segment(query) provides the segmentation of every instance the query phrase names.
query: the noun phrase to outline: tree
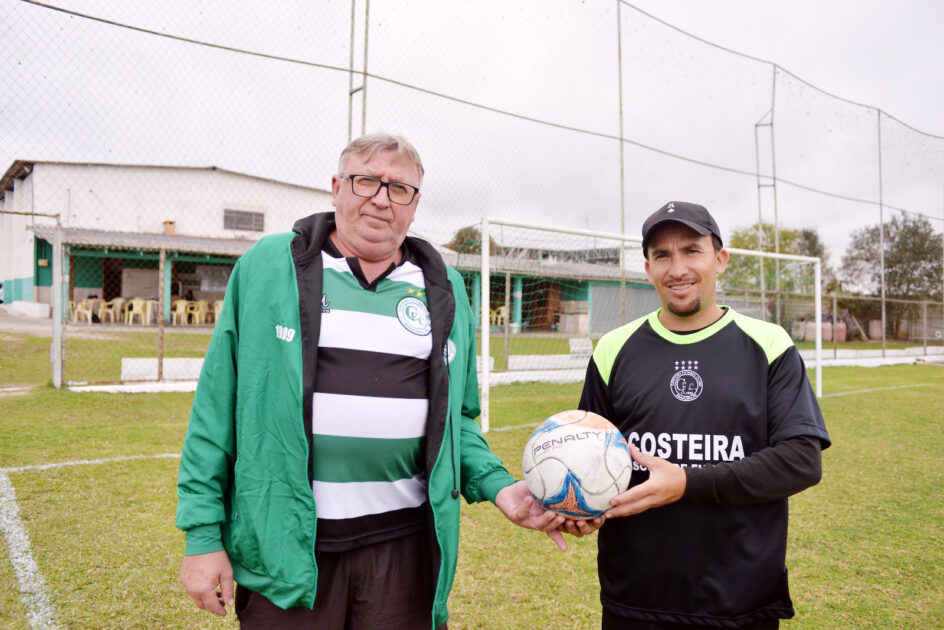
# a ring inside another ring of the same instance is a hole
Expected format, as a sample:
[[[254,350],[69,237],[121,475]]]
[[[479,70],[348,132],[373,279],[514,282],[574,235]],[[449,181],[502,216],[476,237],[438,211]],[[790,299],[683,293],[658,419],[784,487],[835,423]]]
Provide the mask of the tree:
[[[941,301],[942,291],[942,235],[935,233],[930,221],[925,217],[902,214],[894,217],[884,224],[884,257],[886,297],[894,299]],[[880,294],[881,278],[881,248],[880,225],[873,225],[854,231],[842,260],[844,278],[847,283],[861,287],[864,292],[874,295]],[[913,303],[892,301],[885,304],[890,336],[898,338],[902,320],[921,320],[921,309]]]
[[[884,224],[884,255],[886,296],[890,298],[940,300],[942,289],[942,235],[935,232],[933,226],[926,217],[904,214],[900,214]],[[880,248],[880,225],[873,225],[854,231],[842,260],[844,281],[860,287],[866,292],[876,295],[880,293],[881,279]]]
[[[452,239],[446,246],[448,248],[460,254],[481,254],[481,233],[479,228],[475,226],[467,226],[457,230]],[[495,240],[490,237],[489,253],[494,254],[496,247]]]
[[[815,229],[807,227],[798,229],[781,228],[779,232],[779,253],[817,257],[821,258],[823,283],[828,291],[836,285],[836,275],[828,263],[829,252]],[[721,278],[724,288],[729,291],[747,290],[756,291],[761,290],[760,275],[760,258],[733,255],[724,274]],[[728,243],[730,247],[744,249],[774,252],[775,226],[769,223],[760,223],[734,230]],[[811,294],[813,290],[813,274],[811,265],[800,265],[786,261],[780,261],[780,288],[783,293],[802,293]],[[763,263],[765,291],[769,294],[775,290],[778,265],[775,260],[765,259]]]

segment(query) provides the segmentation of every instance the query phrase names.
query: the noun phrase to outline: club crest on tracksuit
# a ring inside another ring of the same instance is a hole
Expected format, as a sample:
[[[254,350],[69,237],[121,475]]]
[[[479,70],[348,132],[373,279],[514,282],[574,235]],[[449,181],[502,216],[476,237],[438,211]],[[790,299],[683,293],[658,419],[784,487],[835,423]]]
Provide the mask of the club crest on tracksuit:
[[[703,390],[703,382],[698,372],[698,360],[683,360],[681,361],[676,361],[674,366],[675,372],[672,377],[670,383],[670,389],[674,397],[679,400],[685,402],[693,401],[699,397]]]

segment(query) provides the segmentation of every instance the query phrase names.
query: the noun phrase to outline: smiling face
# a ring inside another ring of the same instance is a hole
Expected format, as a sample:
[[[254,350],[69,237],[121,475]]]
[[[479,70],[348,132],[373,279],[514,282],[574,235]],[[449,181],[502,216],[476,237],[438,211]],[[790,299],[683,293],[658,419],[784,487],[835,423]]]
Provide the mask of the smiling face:
[[[649,257],[646,262],[646,271],[660,298],[663,310],[660,314],[660,321],[671,330],[696,330],[709,325],[719,318],[722,313],[716,302],[716,277],[723,272],[728,260],[728,252],[722,248],[716,252],[710,235],[704,236],[677,222],[670,222],[659,228],[648,244]]]
[[[355,256],[366,263],[380,263],[399,262],[400,247],[414,218],[416,208],[420,197],[419,192],[409,205],[394,204],[389,200],[387,187],[382,187],[373,198],[360,197],[353,193],[351,180],[334,175],[332,179],[332,203],[335,207],[337,230],[332,236],[341,253],[346,256]],[[398,156],[394,150],[380,150],[368,159],[366,154],[348,154],[343,167],[343,174],[369,175],[385,181],[405,183],[419,188],[421,178],[415,164],[406,156]]]

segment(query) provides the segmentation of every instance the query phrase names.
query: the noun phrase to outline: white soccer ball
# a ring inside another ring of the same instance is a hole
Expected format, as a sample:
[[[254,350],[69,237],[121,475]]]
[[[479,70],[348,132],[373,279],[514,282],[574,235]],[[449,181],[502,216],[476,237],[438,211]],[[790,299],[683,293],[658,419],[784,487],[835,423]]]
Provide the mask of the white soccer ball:
[[[568,410],[553,415],[540,424],[530,436],[524,450],[522,465],[524,477],[529,490],[545,508],[574,519],[589,519],[598,516],[611,507],[609,499],[626,490],[630,483],[632,460],[626,440],[614,425],[598,414],[577,410]]]

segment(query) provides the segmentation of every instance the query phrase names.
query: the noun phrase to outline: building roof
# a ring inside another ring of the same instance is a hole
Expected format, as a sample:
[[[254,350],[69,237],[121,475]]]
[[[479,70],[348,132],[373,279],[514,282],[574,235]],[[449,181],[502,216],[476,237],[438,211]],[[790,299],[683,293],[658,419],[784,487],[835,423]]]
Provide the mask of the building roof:
[[[574,262],[550,260],[540,260],[511,256],[492,255],[489,267],[490,274],[507,274],[593,281],[619,282],[622,276],[619,266],[610,264],[597,264],[586,262]],[[457,254],[449,250],[442,249],[441,252],[447,264],[463,271],[481,271],[481,256],[477,254]],[[626,282],[648,283],[647,274],[627,267],[625,277]]]
[[[61,231],[62,244],[66,245],[127,250],[168,251],[239,257],[251,247],[255,241],[249,240],[194,237],[175,235],[123,232],[63,227]],[[620,281],[621,275],[617,266],[586,263],[537,261],[515,257],[493,256],[489,271],[494,274],[509,273],[520,275],[603,281]],[[481,270],[481,257],[476,254],[458,254],[442,246],[435,246],[447,264],[461,270],[477,272]],[[37,224],[30,227],[36,236],[50,242],[54,241],[56,228],[52,225]],[[647,282],[645,274],[627,269],[626,280],[630,282]]]
[[[256,242],[252,240],[193,237],[176,235],[137,233],[62,227],[60,232],[63,245],[81,246],[130,250],[143,250],[154,251],[162,249],[169,251],[195,253],[239,257]],[[36,236],[50,242],[54,242],[56,227],[52,225],[37,225],[30,226]]]
[[[229,170],[214,166],[189,166],[105,163],[87,162],[47,161],[39,160],[15,160],[0,179],[0,192],[13,190],[14,180],[23,179],[32,172],[34,165],[41,164],[75,166],[112,167],[117,168],[141,168],[198,171],[213,171],[266,182],[308,190],[330,193],[323,189],[291,183]]]

